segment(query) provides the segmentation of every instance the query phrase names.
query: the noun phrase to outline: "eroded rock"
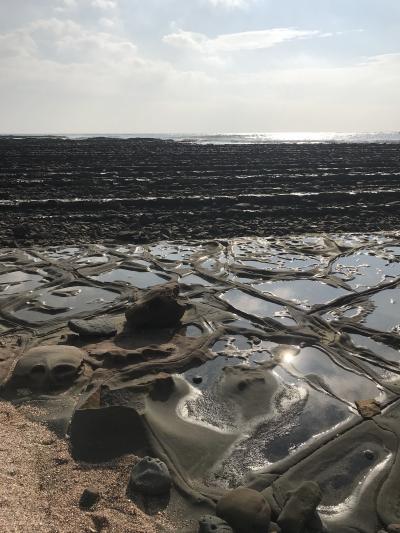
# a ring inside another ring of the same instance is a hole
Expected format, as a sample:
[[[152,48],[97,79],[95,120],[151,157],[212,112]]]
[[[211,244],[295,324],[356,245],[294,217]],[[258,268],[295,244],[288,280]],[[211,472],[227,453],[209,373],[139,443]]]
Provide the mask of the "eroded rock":
[[[216,515],[228,523],[236,533],[246,533],[250,532],[257,533],[265,533],[269,529],[271,512],[269,505],[261,493],[251,489],[240,487],[229,492],[220,499],[216,508]]]
[[[150,290],[139,300],[132,305],[126,312],[127,325],[135,329],[148,328],[166,328],[178,326],[186,308],[178,301],[179,291],[179,286],[175,283],[171,283]]]
[[[145,457],[136,464],[132,469],[130,480],[130,488],[133,490],[148,496],[159,496],[168,493],[171,487],[171,477],[167,465],[159,459],[150,457]]]
[[[79,376],[83,368],[83,362],[85,354],[82,350],[72,346],[55,345],[53,346],[43,346],[30,349],[19,359],[14,369],[11,379],[12,383],[18,386],[23,386],[42,389],[63,387],[73,383],[75,379]]]

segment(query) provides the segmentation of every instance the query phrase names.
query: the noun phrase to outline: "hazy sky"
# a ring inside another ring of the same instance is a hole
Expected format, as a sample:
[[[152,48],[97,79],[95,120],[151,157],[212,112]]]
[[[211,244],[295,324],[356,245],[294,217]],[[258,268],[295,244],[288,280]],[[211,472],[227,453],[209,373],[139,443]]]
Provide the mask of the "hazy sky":
[[[0,0],[0,132],[74,133],[181,132],[319,131],[380,131],[400,130],[400,0]]]

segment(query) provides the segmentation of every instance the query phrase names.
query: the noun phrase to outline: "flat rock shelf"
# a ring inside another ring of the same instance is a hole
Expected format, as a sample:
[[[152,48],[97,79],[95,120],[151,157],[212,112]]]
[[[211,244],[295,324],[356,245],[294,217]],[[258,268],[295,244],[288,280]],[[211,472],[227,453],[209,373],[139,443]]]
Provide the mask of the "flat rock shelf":
[[[148,244],[84,244],[75,246],[3,248],[0,253],[0,375],[2,406],[11,404],[30,421],[40,424],[68,446],[70,459],[96,473],[112,460],[122,485],[129,482],[129,471],[121,458],[151,456],[166,463],[172,479],[171,495],[155,501],[134,500],[147,517],[163,512],[163,524],[152,522],[155,531],[195,531],[201,516],[215,514],[215,503],[230,490],[243,486],[262,492],[282,508],[286,494],[311,481],[318,483],[323,497],[317,511],[329,533],[358,532],[371,533],[400,522],[399,444],[400,430],[400,232],[377,232],[373,233],[326,233],[295,235],[291,237],[249,237],[215,240],[169,240]],[[125,311],[154,292],[163,295],[163,286],[179,299],[176,325],[161,328],[151,323],[152,303],[147,303],[147,327],[135,328],[126,321]],[[80,328],[68,328],[70,320],[79,320]],[[106,506],[107,497],[99,497],[96,506]],[[107,325],[105,334],[92,324]],[[96,488],[101,496],[108,488],[104,486]]]

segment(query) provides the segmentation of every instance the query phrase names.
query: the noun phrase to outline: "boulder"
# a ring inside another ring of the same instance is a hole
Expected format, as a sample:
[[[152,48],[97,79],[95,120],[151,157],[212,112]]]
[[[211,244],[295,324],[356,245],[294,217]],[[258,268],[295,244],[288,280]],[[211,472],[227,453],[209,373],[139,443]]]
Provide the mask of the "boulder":
[[[317,483],[309,481],[301,484],[296,490],[288,492],[285,504],[278,518],[277,523],[285,533],[304,533],[309,530],[315,533],[323,531],[323,525],[316,512],[317,507],[320,502],[322,497],[320,489]]]
[[[68,325],[72,332],[79,334],[82,337],[110,337],[116,334],[117,330],[113,322],[107,319],[103,318],[99,318],[91,320],[80,320],[78,319],[69,321]]]
[[[236,533],[267,533],[270,523],[271,510],[268,503],[261,493],[249,488],[241,487],[228,492],[219,501],[216,508],[216,515],[228,523]]]
[[[232,529],[223,519],[211,515],[207,515],[200,518],[199,523],[199,533],[233,533]]]
[[[127,325],[135,329],[152,328],[168,328],[178,326],[185,311],[185,306],[178,302],[179,290],[179,285],[175,283],[170,283],[150,290],[129,308],[127,309],[126,314]]]
[[[171,485],[171,477],[167,465],[157,458],[145,457],[138,462],[132,469],[130,479],[130,488],[134,491],[139,492],[147,496],[159,496],[164,495],[170,491]]]

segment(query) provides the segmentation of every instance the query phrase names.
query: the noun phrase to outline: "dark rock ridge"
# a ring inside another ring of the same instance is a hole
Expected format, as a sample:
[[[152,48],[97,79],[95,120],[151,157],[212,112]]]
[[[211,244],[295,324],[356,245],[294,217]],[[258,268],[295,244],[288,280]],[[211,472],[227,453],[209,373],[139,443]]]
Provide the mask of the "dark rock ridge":
[[[53,244],[114,240],[146,243],[168,238],[202,239],[234,237],[240,235],[280,235],[313,231],[377,231],[394,229],[398,222],[398,171],[400,158],[398,144],[342,144],[206,145],[137,139],[124,140],[103,138],[80,140],[70,140],[58,138],[22,138],[0,137],[1,187],[0,196],[0,244],[11,245],[15,242]]]

